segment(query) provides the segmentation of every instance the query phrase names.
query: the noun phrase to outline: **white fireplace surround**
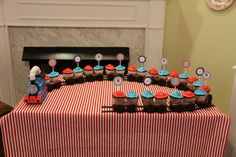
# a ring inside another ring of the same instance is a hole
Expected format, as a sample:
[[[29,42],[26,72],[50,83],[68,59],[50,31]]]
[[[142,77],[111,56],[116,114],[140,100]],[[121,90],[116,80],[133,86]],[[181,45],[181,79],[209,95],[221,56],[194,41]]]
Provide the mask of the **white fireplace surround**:
[[[18,79],[13,77],[10,51],[9,47],[8,26],[24,26],[47,27],[83,27],[94,28],[92,27],[101,28],[145,28],[145,54],[147,58],[147,67],[153,66],[159,68],[162,55],[165,12],[165,0],[0,0],[0,62],[1,71],[0,78],[0,99],[11,104],[15,105],[14,79]]]

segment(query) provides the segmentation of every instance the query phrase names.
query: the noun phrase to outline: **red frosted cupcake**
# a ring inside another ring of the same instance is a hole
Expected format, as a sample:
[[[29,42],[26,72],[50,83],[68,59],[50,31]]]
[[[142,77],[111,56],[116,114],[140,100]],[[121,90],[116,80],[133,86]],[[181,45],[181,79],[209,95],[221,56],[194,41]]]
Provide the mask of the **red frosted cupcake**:
[[[154,107],[156,111],[161,113],[166,112],[167,106],[166,101],[167,103],[168,95],[169,94],[162,92],[157,92],[154,96],[155,100]]]
[[[196,89],[196,88],[193,84],[193,83],[198,81],[199,79],[196,77],[189,77],[187,85],[187,88],[191,91],[197,90]]]
[[[135,80],[137,73],[137,67],[135,66],[130,66],[128,67],[127,80],[130,81],[135,81]]]
[[[209,94],[210,90],[211,91],[210,87],[206,85],[203,85],[198,88],[201,89],[205,91]]]
[[[106,75],[109,75],[114,73],[115,71],[115,67],[113,65],[109,64],[105,66]]]
[[[183,105],[185,110],[190,111],[194,111],[195,107],[195,102],[194,104],[195,98],[195,94],[193,92],[189,91],[186,91],[182,93],[183,97]]]
[[[49,82],[50,84],[50,77],[46,74],[44,78],[44,79],[48,85]]]
[[[109,64],[105,66],[105,69],[106,75],[108,79],[109,80],[113,80],[114,79],[115,71],[115,67],[113,65]]]
[[[126,96],[124,92],[120,91],[117,91],[112,93],[113,99],[113,107],[114,111],[120,113],[125,111],[124,102]]]
[[[172,88],[174,88],[171,83],[171,80],[176,77],[179,77],[179,73],[176,71],[172,71],[170,74],[170,76],[168,76],[167,81],[167,87]]]
[[[73,80],[74,73],[72,69],[68,68],[67,67],[64,71],[63,69],[63,79],[64,79],[66,84],[71,85],[75,84],[74,83],[74,78]]]
[[[63,69],[63,78],[66,79],[72,78],[74,73],[72,69],[68,68],[67,67],[64,71]]]
[[[94,74],[93,73],[93,67],[89,65],[86,65],[84,68],[84,74],[85,76],[90,75]]]
[[[86,65],[84,68],[84,74],[86,78],[87,81],[91,82],[95,80],[95,77],[93,75],[93,67],[89,65]]]
[[[158,70],[155,68],[151,68],[150,70],[149,68],[148,75],[152,78],[153,82],[151,83],[156,84],[157,83],[158,75]]]

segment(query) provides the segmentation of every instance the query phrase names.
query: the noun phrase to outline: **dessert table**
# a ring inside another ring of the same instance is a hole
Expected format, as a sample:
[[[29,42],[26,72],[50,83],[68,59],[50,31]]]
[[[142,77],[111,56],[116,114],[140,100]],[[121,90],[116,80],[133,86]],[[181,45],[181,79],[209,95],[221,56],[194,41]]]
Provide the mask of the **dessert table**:
[[[71,85],[64,86],[49,93],[44,103],[40,105],[34,105],[26,104],[22,99],[11,113],[1,118],[0,122],[4,145],[4,149],[6,157],[42,157],[46,156],[69,157],[74,157],[78,156],[85,157],[179,157],[216,157],[223,156],[226,141],[230,122],[229,117],[223,114],[214,106],[206,109],[202,109],[191,112],[181,112],[183,113],[170,112],[162,114],[158,113],[142,113],[144,112],[118,114],[114,112],[103,113],[101,107],[103,105],[112,106],[112,92],[117,90],[112,81],[97,81],[93,82],[86,82],[82,84]],[[121,89],[124,93],[133,90],[139,94],[147,89],[142,83],[130,82],[124,81]],[[152,85],[148,87],[152,92],[163,91],[170,93],[174,89]],[[138,105],[142,105],[140,97]]]

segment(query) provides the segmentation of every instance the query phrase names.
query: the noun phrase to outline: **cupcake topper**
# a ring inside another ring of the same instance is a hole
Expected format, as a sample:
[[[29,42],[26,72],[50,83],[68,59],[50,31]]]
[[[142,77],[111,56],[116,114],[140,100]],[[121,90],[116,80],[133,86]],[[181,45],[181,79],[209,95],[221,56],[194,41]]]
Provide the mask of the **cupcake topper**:
[[[177,77],[175,77],[171,79],[171,85],[175,87],[175,90],[176,88],[180,83],[180,79]]]
[[[74,58],[74,60],[77,64],[77,67],[79,67],[79,62],[81,61],[81,57],[78,55],[77,54]]]
[[[150,86],[152,83],[152,78],[148,76],[146,76],[143,81],[144,84],[147,88],[149,91],[148,86]]]
[[[187,73],[187,69],[191,66],[191,64],[190,60],[186,59],[185,59],[182,64],[182,66],[184,69],[184,73],[186,74]]]
[[[206,71],[205,71],[202,76],[205,81],[205,86],[207,84],[207,80],[209,80],[211,76],[211,73]]]
[[[100,61],[103,59],[103,55],[100,53],[99,53],[95,55],[95,59],[98,61],[98,65],[100,65]]]
[[[163,70],[165,70],[165,66],[168,62],[169,61],[165,58],[162,58],[161,63],[163,66]]]
[[[48,63],[51,68],[52,66],[52,71],[54,71],[54,67],[56,66],[57,62],[55,58],[53,57],[50,59],[49,59]]]
[[[142,55],[138,57],[138,61],[140,62],[142,67],[144,67],[144,63],[146,62],[146,57],[143,55]]]
[[[117,85],[118,89],[119,90],[120,90],[120,86],[123,84],[123,78],[119,76],[116,76],[113,80],[113,81],[116,87]]]
[[[199,79],[199,81],[204,72],[205,71],[203,67],[198,67],[196,70],[196,75],[197,75]]]
[[[124,59],[124,54],[122,53],[118,53],[116,56],[117,60],[118,60],[120,65],[121,65],[121,61],[125,60]]]

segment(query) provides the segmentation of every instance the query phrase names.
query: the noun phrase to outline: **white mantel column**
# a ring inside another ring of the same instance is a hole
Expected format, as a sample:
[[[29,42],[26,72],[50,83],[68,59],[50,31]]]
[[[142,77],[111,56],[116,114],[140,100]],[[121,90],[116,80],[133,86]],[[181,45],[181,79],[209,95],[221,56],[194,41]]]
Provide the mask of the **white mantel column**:
[[[233,87],[232,91],[231,102],[229,110],[229,114],[231,121],[231,123],[229,133],[227,147],[225,157],[236,157],[236,112],[235,114],[236,110],[236,64],[233,68],[233,69],[235,73]]]
[[[10,50],[9,46],[8,33],[7,26],[5,25],[4,14],[3,6],[3,2],[4,1],[0,0],[0,100],[10,105],[14,106],[16,102],[15,96],[14,85],[13,75],[12,68]]]
[[[161,66],[161,61],[163,48],[164,28],[165,15],[166,1],[160,0],[150,0],[149,3],[148,23],[147,26],[146,30],[145,49],[145,54],[147,58],[147,67],[149,68],[151,67],[155,67],[159,69]]]

